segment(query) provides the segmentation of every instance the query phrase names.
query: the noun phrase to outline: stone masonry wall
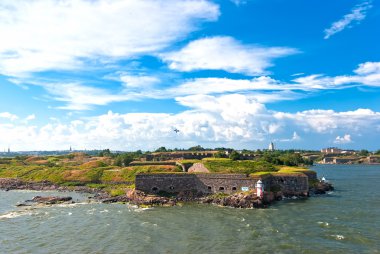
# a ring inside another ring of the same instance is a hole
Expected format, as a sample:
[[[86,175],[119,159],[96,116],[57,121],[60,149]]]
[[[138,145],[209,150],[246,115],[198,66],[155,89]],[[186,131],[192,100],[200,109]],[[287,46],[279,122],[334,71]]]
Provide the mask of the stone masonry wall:
[[[308,178],[305,174],[300,173],[298,174],[277,174],[271,177],[270,186],[272,190],[274,190],[278,189],[282,191],[284,196],[307,196],[308,194],[309,189]]]
[[[205,194],[218,193],[225,193],[229,194],[245,190],[254,190],[256,182],[261,178],[256,178],[248,177],[243,174],[218,174],[208,173],[200,174],[178,173],[176,174],[137,174],[135,183],[136,189],[149,193],[157,193],[161,191],[172,193],[176,193],[184,191],[197,191]],[[304,174],[300,173],[295,175],[283,174],[279,174],[261,179],[263,181],[265,191],[273,190],[278,191],[282,191],[285,196],[302,195],[307,195],[309,186],[308,183],[308,177]]]

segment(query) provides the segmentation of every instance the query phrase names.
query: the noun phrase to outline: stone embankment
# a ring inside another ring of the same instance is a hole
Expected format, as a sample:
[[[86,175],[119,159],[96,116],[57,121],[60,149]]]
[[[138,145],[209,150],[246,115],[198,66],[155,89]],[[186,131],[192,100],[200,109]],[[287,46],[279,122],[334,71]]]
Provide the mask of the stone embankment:
[[[34,182],[26,182],[18,179],[6,178],[0,178],[0,190],[6,190],[4,191],[15,190],[24,190],[47,191],[72,191],[84,193],[89,193],[94,194],[102,193],[104,192],[99,189],[95,188],[90,188],[86,186],[62,186],[55,184],[52,183],[48,181]]]
[[[47,181],[41,182],[25,182],[15,179],[0,179],[0,189],[8,191],[13,190],[61,191],[75,191],[85,193],[95,194],[91,199],[105,203],[114,203],[118,202],[134,204],[140,206],[173,206],[179,203],[188,202],[193,202],[239,208],[266,208],[272,203],[283,198],[284,194],[280,191],[276,192],[264,192],[264,197],[258,197],[253,191],[232,193],[231,195],[223,194],[204,195],[204,194],[191,191],[184,191],[166,196],[152,195],[138,190],[132,189],[126,190],[126,194],[114,197],[112,197],[107,193],[99,189],[91,188],[84,186],[77,186],[69,187],[56,185]],[[43,197],[39,196],[27,201],[18,206],[30,205],[34,203],[47,205],[63,203],[73,203],[72,197]],[[325,182],[317,182],[310,188],[309,192],[311,195],[318,194],[324,194],[335,189],[332,184]]]

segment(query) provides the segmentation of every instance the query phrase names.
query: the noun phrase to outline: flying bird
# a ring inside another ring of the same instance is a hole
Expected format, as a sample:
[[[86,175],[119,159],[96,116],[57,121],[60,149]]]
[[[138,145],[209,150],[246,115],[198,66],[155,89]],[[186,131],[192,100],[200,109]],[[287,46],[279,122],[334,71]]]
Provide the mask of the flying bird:
[[[176,127],[173,131],[177,133],[180,132]]]

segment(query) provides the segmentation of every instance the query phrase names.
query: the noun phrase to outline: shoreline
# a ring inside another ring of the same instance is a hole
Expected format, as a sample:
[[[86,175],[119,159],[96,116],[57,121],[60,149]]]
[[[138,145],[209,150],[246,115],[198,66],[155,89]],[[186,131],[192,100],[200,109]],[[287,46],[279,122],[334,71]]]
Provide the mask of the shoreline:
[[[330,183],[319,182],[309,189],[308,195],[292,195],[284,196],[281,191],[273,192],[265,191],[263,197],[257,197],[253,191],[243,192],[238,192],[231,194],[215,193],[217,194],[206,195],[192,191],[184,192],[168,195],[155,195],[149,194],[133,189],[126,189],[125,195],[112,196],[108,193],[101,189],[84,186],[63,186],[46,181],[40,182],[27,182],[13,178],[0,178],[0,190],[6,191],[15,190],[49,191],[68,192],[74,192],[92,194],[93,196],[87,198],[90,200],[95,200],[102,203],[128,203],[142,207],[167,206],[172,206],[193,202],[205,204],[212,204],[226,207],[241,208],[267,208],[272,204],[285,198],[306,198],[324,193],[335,189]]]

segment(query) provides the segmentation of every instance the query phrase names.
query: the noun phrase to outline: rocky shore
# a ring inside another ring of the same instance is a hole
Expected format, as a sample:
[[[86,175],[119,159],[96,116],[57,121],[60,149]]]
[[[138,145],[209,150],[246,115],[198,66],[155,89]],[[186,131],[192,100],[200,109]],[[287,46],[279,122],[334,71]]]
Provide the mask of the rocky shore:
[[[34,182],[26,182],[18,179],[10,178],[0,178],[0,190],[6,190],[4,191],[15,190],[23,190],[46,191],[73,191],[83,193],[87,193],[94,194],[102,193],[104,192],[99,189],[95,188],[90,188],[86,186],[63,186],[55,184],[52,183],[48,181]]]
[[[265,208],[274,202],[283,199],[283,194],[281,191],[275,192],[264,192],[263,197],[257,197],[254,192],[240,192],[229,195],[221,194],[216,194],[204,196],[200,193],[192,192],[180,192],[175,195],[167,196],[150,195],[138,190],[131,189],[127,189],[125,195],[113,197],[103,190],[84,186],[71,186],[69,187],[53,184],[47,181],[39,182],[25,182],[15,179],[0,178],[0,190],[25,190],[48,191],[73,191],[83,193],[89,193],[94,195],[89,198],[98,202],[107,203],[129,203],[140,206],[172,206],[186,202],[193,202],[238,208]],[[47,205],[63,203],[73,203],[72,197],[47,197],[36,196],[32,200],[28,200],[18,206],[36,204],[43,204]],[[325,194],[326,192],[334,190],[332,184],[325,182],[317,182],[310,188],[309,193],[311,195]]]

